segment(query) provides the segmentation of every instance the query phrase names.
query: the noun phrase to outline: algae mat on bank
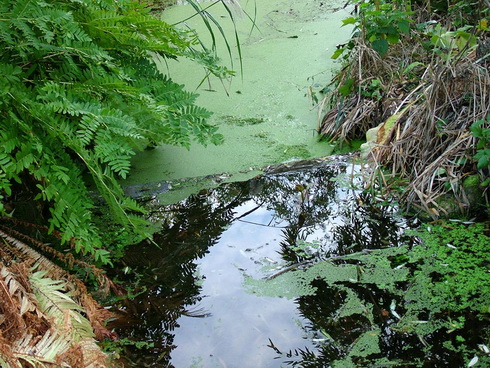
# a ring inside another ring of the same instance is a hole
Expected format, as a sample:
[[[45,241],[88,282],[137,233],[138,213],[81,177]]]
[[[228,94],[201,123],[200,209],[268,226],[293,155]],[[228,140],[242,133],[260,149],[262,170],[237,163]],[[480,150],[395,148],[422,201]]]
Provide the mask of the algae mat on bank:
[[[135,184],[227,173],[235,174],[234,179],[246,178],[257,174],[256,169],[272,164],[294,159],[304,159],[331,154],[331,148],[328,144],[318,142],[316,130],[317,126],[317,111],[309,95],[328,84],[334,66],[331,57],[336,45],[349,37],[350,30],[341,26],[341,21],[347,14],[341,1],[313,1],[256,0],[240,2],[243,9],[252,16],[256,13],[256,28],[250,33],[252,24],[246,16],[239,17],[237,23],[241,46],[243,66],[243,78],[239,75],[229,84],[222,85],[218,79],[197,86],[204,76],[204,71],[191,62],[169,61],[162,69],[174,80],[199,93],[198,104],[214,112],[212,119],[226,139],[223,145],[203,147],[194,143],[189,151],[182,147],[164,146],[140,154],[134,159],[132,175],[124,184]],[[176,23],[190,16],[195,11],[189,6],[175,6],[165,11],[162,17],[170,23]],[[230,41],[234,38],[233,26],[228,13],[218,4],[208,10],[219,20]],[[196,29],[204,40],[210,37],[199,16],[186,21],[187,25]],[[224,62],[229,61],[225,45],[218,40],[218,49]],[[240,63],[235,48],[233,59],[234,69],[238,71]]]

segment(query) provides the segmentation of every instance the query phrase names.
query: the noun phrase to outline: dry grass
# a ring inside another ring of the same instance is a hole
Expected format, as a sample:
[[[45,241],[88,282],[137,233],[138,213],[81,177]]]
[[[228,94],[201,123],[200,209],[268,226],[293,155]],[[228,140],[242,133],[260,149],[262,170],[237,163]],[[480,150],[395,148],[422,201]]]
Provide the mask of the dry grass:
[[[473,159],[476,143],[469,130],[470,125],[476,121],[484,119],[490,114],[490,76],[488,59],[477,59],[480,50],[467,50],[446,62],[422,49],[421,44],[412,45],[407,43],[396,45],[385,58],[380,58],[378,54],[357,38],[348,63],[337,75],[334,83],[340,87],[350,79],[355,89],[346,99],[336,90],[323,101],[323,107],[330,106],[330,110],[325,113],[320,124],[320,134],[335,140],[347,140],[364,136],[367,130],[377,126],[395,116],[394,126],[385,131],[383,124],[378,134],[378,144],[371,150],[371,156],[376,164],[391,169],[391,175],[408,179],[408,187],[401,198],[409,207],[422,209],[436,217],[449,214],[440,199],[450,192],[461,212],[468,212],[471,202],[462,184],[465,177],[477,173],[482,176],[489,174],[478,170]],[[369,85],[376,78],[381,82],[381,97],[369,96]],[[415,61],[420,62],[411,71],[406,68]]]

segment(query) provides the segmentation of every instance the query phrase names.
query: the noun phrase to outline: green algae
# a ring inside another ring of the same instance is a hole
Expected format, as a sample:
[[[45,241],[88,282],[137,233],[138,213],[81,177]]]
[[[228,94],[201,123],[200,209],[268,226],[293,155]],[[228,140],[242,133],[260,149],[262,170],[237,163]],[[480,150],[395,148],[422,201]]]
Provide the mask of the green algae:
[[[332,152],[332,146],[326,142],[318,142],[316,130],[317,126],[317,112],[308,97],[309,86],[314,83],[324,85],[329,83],[334,63],[330,57],[335,45],[349,39],[350,31],[348,27],[338,28],[348,11],[332,12],[344,6],[342,1],[321,2],[310,0],[285,4],[283,0],[259,0],[240,3],[249,14],[256,14],[256,24],[260,30],[250,33],[251,24],[246,17],[237,17],[236,27],[240,37],[243,62],[243,75],[223,84],[214,77],[200,85],[206,73],[190,62],[167,60],[160,68],[175,81],[200,94],[196,103],[215,113],[211,119],[225,139],[222,145],[204,147],[193,143],[190,149],[165,145],[139,154],[133,159],[131,175],[123,184],[128,185],[228,173],[233,174],[251,168],[256,169],[297,158],[324,157]],[[165,11],[162,17],[170,23],[175,23],[192,15],[194,11],[191,6],[176,6]],[[214,6],[206,10],[219,20],[225,34],[234,35],[234,26],[225,10],[219,6]],[[186,21],[186,25],[195,28],[205,43],[210,41],[207,28],[197,16]],[[217,47],[224,61],[229,60],[226,46],[217,38]],[[232,47],[235,68],[239,66],[237,50]],[[298,39],[286,38],[297,34]],[[232,117],[223,122],[223,116]],[[305,148],[298,151],[299,144]],[[337,29],[333,34],[330,29]]]
[[[303,144],[291,145],[278,144],[275,148],[275,150],[282,159],[283,162],[289,159],[307,159],[311,157],[311,153],[308,149],[307,145]]]
[[[371,355],[381,353],[379,346],[379,339],[381,332],[380,328],[364,332],[357,340],[349,353],[349,357],[367,357]]]
[[[341,285],[345,283],[372,284],[383,290],[388,290],[393,293],[399,293],[397,283],[406,281],[409,271],[406,267],[392,268],[390,258],[407,253],[407,247],[373,250],[367,254],[363,252],[343,257],[342,261],[349,261],[353,262],[336,264],[336,259],[323,261],[301,269],[294,268],[290,271],[280,273],[264,279],[256,279],[246,276],[244,283],[248,291],[260,296],[293,298],[301,296],[312,295],[318,290],[310,284],[315,280],[321,280],[330,285]],[[347,301],[349,305],[343,307],[351,310],[361,307],[364,311],[366,306],[354,306],[352,296]]]
[[[266,121],[264,118],[258,117],[247,117],[249,118],[240,117],[229,115],[225,115],[221,117],[221,119],[225,124],[240,126],[255,125],[264,123]]]
[[[356,267],[352,265],[347,265],[337,266],[328,262],[322,262],[306,269],[296,270],[285,272],[277,276],[266,279],[255,279],[249,276],[245,276],[244,285],[247,291],[260,296],[294,298],[299,296],[314,295],[317,289],[310,284],[315,279],[320,278],[328,282],[333,283],[356,278]]]
[[[371,303],[365,303],[350,289],[346,287],[339,287],[345,291],[345,300],[343,306],[339,310],[336,318],[341,319],[355,315],[365,316],[373,326],[374,324],[374,318],[372,314],[372,310],[373,306]]]
[[[488,263],[488,228],[483,224],[466,225],[452,222],[430,227],[413,233],[421,242],[412,247],[405,246],[361,252],[312,263],[306,263],[287,268],[267,278],[258,280],[247,277],[244,282],[247,289],[257,295],[273,297],[302,298],[315,296],[325,284],[330,295],[341,295],[340,304],[335,304],[336,313],[331,314],[328,325],[322,327],[326,336],[335,336],[332,332],[339,324],[353,323],[352,331],[360,330],[361,334],[351,343],[333,340],[323,347],[328,351],[331,344],[344,353],[344,358],[331,361],[331,367],[388,366],[405,366],[406,362],[383,357],[381,341],[395,334],[405,337],[404,350],[423,355],[413,357],[411,365],[424,366],[424,355],[431,356],[436,349],[442,354],[448,354],[456,365],[467,364],[476,355],[479,359],[479,364],[486,367],[490,362],[490,357],[479,350],[477,346],[486,347],[490,340],[490,328],[488,321],[490,310],[490,267]],[[410,342],[409,335],[415,338]]]

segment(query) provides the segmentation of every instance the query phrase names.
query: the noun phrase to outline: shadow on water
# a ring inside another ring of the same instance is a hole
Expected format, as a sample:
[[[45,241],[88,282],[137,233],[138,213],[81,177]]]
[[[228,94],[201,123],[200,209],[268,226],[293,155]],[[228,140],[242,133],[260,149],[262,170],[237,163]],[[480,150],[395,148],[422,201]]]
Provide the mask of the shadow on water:
[[[322,367],[346,355],[349,347],[376,323],[382,351],[389,350],[394,358],[402,359],[408,353],[400,346],[404,343],[388,329],[391,297],[377,287],[351,288],[334,287],[317,278],[311,282],[317,292],[292,297],[261,295],[247,289],[243,279],[250,277],[258,279],[273,278],[289,270],[304,268],[327,259],[338,258],[341,265],[343,256],[380,248],[397,247],[408,240],[401,235],[407,223],[396,215],[396,206],[375,204],[357,188],[361,185],[361,167],[347,163],[322,163],[314,165],[296,165],[283,172],[279,169],[245,182],[224,184],[214,189],[204,190],[176,204],[161,206],[156,198],[148,204],[152,219],[162,223],[162,229],[154,238],[159,247],[140,245],[128,251],[122,266],[131,272],[118,278],[133,286],[133,298],[122,301],[116,306],[121,318],[112,325],[123,338],[152,343],[152,347],[131,351],[130,346],[124,353],[132,366],[143,367]],[[349,293],[373,305],[376,312],[371,316],[354,313],[338,318]]]

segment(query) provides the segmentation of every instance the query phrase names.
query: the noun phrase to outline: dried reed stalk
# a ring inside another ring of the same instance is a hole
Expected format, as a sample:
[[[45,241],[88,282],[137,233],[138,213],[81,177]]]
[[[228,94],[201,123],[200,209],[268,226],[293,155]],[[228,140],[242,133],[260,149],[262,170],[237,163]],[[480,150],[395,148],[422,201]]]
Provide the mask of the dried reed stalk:
[[[393,175],[407,178],[409,182],[408,189],[402,197],[408,207],[419,207],[435,217],[448,213],[438,200],[450,191],[457,205],[464,212],[469,209],[470,201],[461,183],[465,177],[478,172],[473,159],[476,143],[469,130],[470,125],[478,120],[484,120],[490,113],[490,75],[488,65],[482,60],[475,61],[473,57],[462,54],[447,62],[437,58],[424,60],[424,67],[419,70],[415,77],[403,74],[404,69],[413,62],[412,54],[423,55],[424,51],[417,44],[410,49],[403,44],[395,46],[387,58],[381,60],[376,52],[358,39],[351,61],[335,78],[334,83],[341,86],[350,78],[358,92],[345,98],[337,91],[325,99],[335,102],[323,117],[320,127],[320,134],[338,140],[348,140],[362,136],[369,129],[379,125],[403,110],[403,114],[384,138],[371,152],[375,162],[391,169]],[[378,78],[381,82],[383,97],[376,99],[361,93],[373,78]],[[480,170],[479,175],[486,175]],[[327,106],[327,100],[322,103]]]

